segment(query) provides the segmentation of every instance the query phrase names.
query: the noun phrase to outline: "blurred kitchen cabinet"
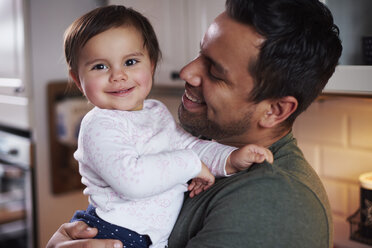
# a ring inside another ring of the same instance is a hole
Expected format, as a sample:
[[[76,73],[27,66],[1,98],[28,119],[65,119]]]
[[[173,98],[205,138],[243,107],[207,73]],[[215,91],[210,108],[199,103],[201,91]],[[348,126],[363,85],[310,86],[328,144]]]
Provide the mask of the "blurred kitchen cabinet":
[[[155,0],[151,1],[145,0],[110,0],[109,4],[123,5],[127,7],[131,7],[143,14],[149,19],[155,30],[159,41],[162,53],[162,59],[159,63],[155,77],[155,84],[161,85],[178,86],[183,87],[183,83],[178,77],[180,69],[198,55],[200,42],[207,28],[216,16],[224,10],[225,0]]]
[[[320,0],[326,4],[333,14],[334,21],[340,30],[340,36],[343,47],[342,55],[338,65],[334,74],[331,78],[324,90],[324,93],[354,95],[363,95],[372,96],[372,85],[370,80],[372,73],[372,16],[370,13],[372,6],[372,0]]]
[[[322,0],[322,2],[326,4],[333,14],[334,20],[340,30],[340,35],[343,47],[343,52],[340,60],[340,64],[345,65],[367,65],[363,53],[363,37],[372,37],[372,16],[370,13],[372,6],[372,0]]]
[[[24,0],[0,0],[0,58],[1,62],[0,71],[0,94],[11,95],[22,91],[24,82],[25,61],[24,22]]]

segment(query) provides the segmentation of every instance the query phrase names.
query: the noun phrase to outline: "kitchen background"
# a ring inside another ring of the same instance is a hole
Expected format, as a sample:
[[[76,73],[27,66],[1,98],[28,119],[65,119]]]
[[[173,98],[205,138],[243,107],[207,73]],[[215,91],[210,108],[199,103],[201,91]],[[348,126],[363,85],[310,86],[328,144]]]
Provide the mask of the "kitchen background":
[[[10,129],[29,138],[33,145],[31,159],[33,179],[34,210],[28,213],[35,218],[33,231],[37,245],[28,247],[44,247],[51,236],[60,225],[68,220],[76,209],[85,209],[88,200],[82,194],[80,189],[56,188],[54,175],[55,151],[51,152],[54,140],[49,133],[51,120],[51,93],[57,98],[61,90],[57,87],[50,88],[51,82],[67,82],[67,70],[64,60],[62,46],[62,39],[64,31],[73,20],[95,7],[107,4],[123,4],[134,7],[144,13],[152,21],[159,38],[164,58],[157,73],[153,96],[164,100],[175,113],[182,91],[183,83],[177,79],[177,71],[197,54],[200,40],[208,25],[218,13],[223,10],[225,0],[113,0],[109,1],[91,0],[0,0],[0,56],[1,60],[0,73],[0,129]],[[372,6],[371,0],[325,0],[335,14],[335,20],[341,27],[342,38],[345,50],[341,63],[321,97],[298,119],[294,127],[294,132],[307,158],[321,177],[328,193],[333,210],[335,230],[335,248],[366,248],[371,246],[349,240],[350,224],[345,220],[359,208],[359,191],[358,176],[363,173],[372,171],[372,83],[370,79],[372,74],[372,67],[364,64],[361,38],[372,34],[372,21],[368,11]],[[0,223],[0,248],[2,239],[4,231],[4,225]],[[0,209],[2,200],[6,196],[0,192]],[[65,168],[72,176],[73,170]]]

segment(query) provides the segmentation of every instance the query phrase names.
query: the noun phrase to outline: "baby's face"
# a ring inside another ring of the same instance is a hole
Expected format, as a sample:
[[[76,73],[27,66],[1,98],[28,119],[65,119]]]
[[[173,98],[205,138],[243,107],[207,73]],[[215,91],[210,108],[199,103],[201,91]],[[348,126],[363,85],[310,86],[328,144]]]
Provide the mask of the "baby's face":
[[[134,27],[120,27],[116,28],[112,28],[93,37],[87,42],[80,52],[78,63],[78,74],[74,78],[79,87],[91,103],[100,108],[105,109],[124,110],[129,111],[142,109],[144,100],[150,92],[152,84],[153,69],[153,65],[150,60],[147,50],[143,45],[143,40],[141,35]]]

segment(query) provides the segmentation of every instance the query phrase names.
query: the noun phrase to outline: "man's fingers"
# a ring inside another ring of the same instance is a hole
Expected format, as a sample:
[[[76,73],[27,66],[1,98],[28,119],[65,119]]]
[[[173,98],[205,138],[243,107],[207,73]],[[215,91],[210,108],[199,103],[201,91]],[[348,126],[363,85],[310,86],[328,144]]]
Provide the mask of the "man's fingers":
[[[117,240],[99,239],[83,239],[81,240],[67,241],[59,244],[56,248],[123,248],[123,246],[121,242]]]
[[[96,236],[98,231],[96,228],[92,228],[90,227],[85,223],[81,221],[75,221],[77,222],[67,223],[64,224],[59,228],[63,231],[61,232],[65,231],[66,235],[72,239],[81,239],[92,238]]]
[[[60,226],[60,227],[57,231],[52,237],[49,241],[46,247],[49,248],[120,248],[124,247],[121,242],[117,240],[97,239],[90,239],[97,235],[97,229],[91,228],[83,222],[75,222],[71,223],[66,223]]]
[[[91,228],[85,223],[81,221],[77,221],[70,223],[66,223],[62,225],[54,236],[60,240],[66,242],[57,242],[57,245],[53,246],[48,246],[46,247],[65,248],[88,248],[86,247],[93,248],[122,248],[123,246],[121,242],[117,240],[99,239],[91,239],[96,236],[98,231],[96,228]]]

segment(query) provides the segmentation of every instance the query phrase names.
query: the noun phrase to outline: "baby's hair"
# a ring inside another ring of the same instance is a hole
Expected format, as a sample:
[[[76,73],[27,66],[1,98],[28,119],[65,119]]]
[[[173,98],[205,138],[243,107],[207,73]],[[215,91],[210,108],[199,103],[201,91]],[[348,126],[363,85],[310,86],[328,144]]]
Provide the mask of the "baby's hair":
[[[152,26],[146,17],[131,8],[127,8],[123,6],[110,5],[108,6],[97,8],[91,11],[74,21],[68,28],[65,33],[64,42],[65,58],[70,70],[77,73],[78,68],[77,68],[79,52],[86,43],[93,37],[111,28],[126,27],[135,27],[141,34],[144,42],[143,46],[147,49],[150,59],[154,66],[154,71],[155,71],[157,63],[161,56],[161,52],[159,46],[157,38]]]

